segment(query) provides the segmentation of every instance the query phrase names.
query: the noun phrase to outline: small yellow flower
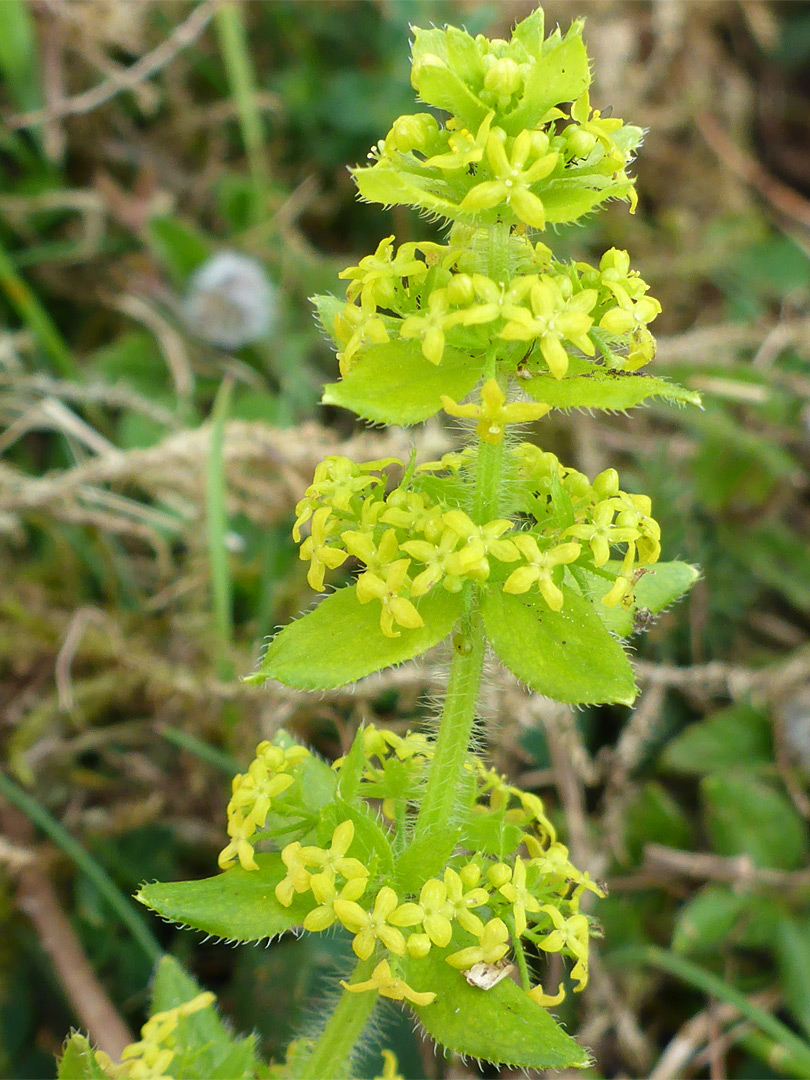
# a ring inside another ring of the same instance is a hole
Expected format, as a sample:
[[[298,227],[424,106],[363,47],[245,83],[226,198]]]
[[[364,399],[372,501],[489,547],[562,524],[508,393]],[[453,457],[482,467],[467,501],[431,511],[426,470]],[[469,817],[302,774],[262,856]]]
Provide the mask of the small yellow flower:
[[[545,276],[532,287],[530,296],[532,312],[521,308],[500,333],[500,337],[509,340],[528,341],[538,339],[541,353],[555,379],[561,379],[567,372],[569,360],[563,341],[569,341],[587,355],[594,355],[595,347],[587,334],[594,322],[589,313],[597,302],[598,294],[595,289],[586,289],[566,299],[554,278]]]
[[[478,418],[476,432],[483,441],[495,445],[503,440],[505,425],[511,423],[523,423],[539,419],[551,409],[549,405],[531,402],[513,402],[506,405],[506,399],[496,379],[491,377],[481,388],[481,404],[458,404],[446,395],[441,396],[442,405],[445,412],[452,416]]]
[[[437,879],[430,879],[421,887],[419,903],[409,902],[402,905],[390,915],[390,921],[397,926],[408,927],[421,924],[430,940],[436,946],[442,948],[448,945],[452,936],[452,926],[451,919],[454,913],[452,907],[447,901],[447,888],[444,882]]]
[[[398,906],[397,894],[388,886],[383,886],[375,899],[373,910],[369,912],[353,901],[338,899],[334,902],[334,910],[342,924],[355,935],[352,944],[353,950],[358,957],[365,960],[371,955],[378,940],[391,952],[399,956],[404,955],[406,946],[405,939],[400,930],[389,924],[389,918]]]
[[[565,997],[565,992],[563,984],[561,982],[558,987],[558,991],[556,995],[546,994],[541,984],[539,984],[528,991],[528,996],[536,1003],[544,1007],[554,1006],[561,1003]]]
[[[388,637],[399,637],[401,632],[393,630],[395,624],[408,629],[418,628],[424,625],[424,621],[411,601],[401,594],[412,586],[407,572],[411,559],[401,559],[389,564],[380,575],[367,571],[359,576],[356,583],[357,598],[361,604],[367,603],[374,599],[380,600],[381,604],[380,626],[383,634]]]
[[[402,980],[395,977],[392,973],[388,961],[384,960],[375,967],[369,980],[352,984],[341,981],[341,985],[350,992],[360,993],[371,990],[376,990],[383,996],[396,1000],[406,1000],[416,1005],[421,1006],[430,1005],[435,999],[437,995],[433,992],[416,992]]]
[[[622,527],[614,523],[615,509],[610,499],[599,503],[593,510],[591,523],[576,524],[568,528],[564,535],[587,541],[593,555],[594,566],[601,567],[610,559],[610,549],[613,544],[637,540],[639,533],[638,527]]]
[[[554,580],[555,568],[575,562],[581,553],[581,545],[572,542],[556,546],[541,552],[534,537],[526,533],[518,533],[514,538],[514,542],[527,562],[527,565],[519,567],[509,576],[504,584],[504,592],[512,594],[526,593],[535,583],[549,607],[556,612],[562,608],[564,596],[561,590]]]
[[[589,924],[586,916],[579,914],[573,915],[566,919],[556,907],[547,904],[542,906],[540,910],[548,915],[554,928],[546,936],[538,941],[538,946],[546,952],[558,953],[565,951],[574,957],[577,961],[572,971],[572,977],[579,983],[574,992],[579,992],[587,985],[588,977]]]
[[[347,268],[339,273],[339,278],[351,280],[346,294],[349,301],[354,301],[359,294],[361,298],[361,308],[365,311],[374,311],[376,307],[389,308],[396,296],[395,281],[405,277],[418,280],[427,273],[427,264],[415,258],[416,243],[401,244],[395,256],[393,252],[394,235],[382,239],[374,254],[363,257],[357,266]]]
[[[500,918],[493,918],[484,927],[478,945],[466,948],[452,954],[446,958],[447,963],[460,970],[467,970],[477,963],[485,963],[492,964],[503,958],[508,951],[509,932],[505,923]]]
[[[530,190],[532,185],[545,178],[554,170],[559,158],[558,152],[548,152],[549,141],[544,132],[525,130],[519,133],[512,144],[511,157],[506,155],[504,131],[493,128],[486,142],[486,157],[493,180],[485,181],[474,186],[461,201],[461,208],[473,211],[490,209],[506,202],[521,222],[538,229],[544,229],[546,217],[542,200]],[[530,157],[534,158],[532,164],[525,168]]]
[[[354,838],[354,823],[349,819],[337,825],[334,831],[330,848],[327,850],[314,846],[301,847],[297,857],[305,866],[316,866],[320,868],[320,873],[333,876],[337,873],[348,879],[367,878],[369,871],[360,860],[345,856]]]
[[[517,858],[512,871],[511,880],[500,886],[499,891],[512,905],[515,922],[515,930],[518,937],[522,936],[527,926],[526,912],[533,913],[540,911],[540,905],[537,899],[526,887],[526,865],[521,858]]]
[[[368,880],[367,876],[351,878],[338,893],[335,888],[333,875],[324,872],[311,876],[310,884],[313,895],[319,905],[308,913],[303,922],[304,929],[311,932],[320,932],[333,925],[338,918],[333,906],[336,900],[356,901],[363,894]]]
[[[291,905],[294,894],[308,891],[310,887],[310,873],[302,856],[302,846],[298,840],[287,845],[281,852],[282,861],[287,868],[287,874],[277,885],[275,889],[275,895],[280,904],[286,907]]]
[[[321,507],[313,514],[311,534],[300,546],[299,559],[311,562],[307,575],[307,580],[311,588],[318,592],[322,591],[326,569],[335,569],[344,563],[349,553],[327,543],[329,536],[327,526],[331,513],[331,507]]]
[[[458,311],[450,311],[450,299],[446,289],[435,289],[429,296],[427,311],[420,315],[410,316],[403,321],[400,330],[400,336],[404,339],[419,338],[422,342],[422,352],[426,359],[435,365],[440,365],[443,356],[445,345],[445,331],[457,325],[462,319],[462,313]]]
[[[384,1063],[382,1074],[374,1079],[377,1080],[403,1080],[402,1076],[398,1071],[398,1064],[396,1055],[390,1050],[384,1048],[381,1052]]]

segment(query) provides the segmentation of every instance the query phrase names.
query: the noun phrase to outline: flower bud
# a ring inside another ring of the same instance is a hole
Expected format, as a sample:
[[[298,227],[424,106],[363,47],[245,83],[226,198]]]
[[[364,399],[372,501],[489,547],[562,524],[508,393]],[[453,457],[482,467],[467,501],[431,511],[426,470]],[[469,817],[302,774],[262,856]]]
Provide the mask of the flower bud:
[[[489,66],[484,77],[484,86],[485,90],[503,97],[510,98],[517,92],[521,85],[522,81],[520,69],[516,62],[508,57],[496,59]]]
[[[565,131],[567,150],[567,156],[571,158],[586,158],[593,149],[597,141],[595,136],[589,132],[585,131],[582,127],[572,125]]]
[[[512,876],[512,872],[511,867],[504,863],[498,863],[491,866],[487,872],[487,876],[490,883],[494,888],[499,888],[511,880]]]
[[[597,475],[593,482],[593,488],[600,498],[605,499],[611,496],[616,495],[619,490],[619,477],[617,471],[612,468],[608,468]]]
[[[454,306],[459,307],[466,307],[475,302],[475,291],[471,277],[467,274],[458,274],[453,276],[448,284],[446,289],[449,302]]]
[[[413,150],[417,150],[423,153],[429,153],[432,149],[439,132],[437,120],[431,114],[425,113],[400,116],[394,123],[385,140],[386,149],[406,153]]]

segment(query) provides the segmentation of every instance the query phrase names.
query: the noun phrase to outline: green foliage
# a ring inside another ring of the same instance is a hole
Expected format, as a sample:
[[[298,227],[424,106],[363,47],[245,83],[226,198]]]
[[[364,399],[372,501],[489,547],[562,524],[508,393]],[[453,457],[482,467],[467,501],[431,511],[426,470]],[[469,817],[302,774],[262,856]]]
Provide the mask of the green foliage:
[[[444,963],[443,950],[432,950],[425,961],[409,961],[405,966],[406,980],[417,990],[435,990],[438,998],[432,1005],[414,1008],[415,1015],[431,1039],[448,1050],[473,1058],[499,1061],[516,1068],[551,1069],[588,1067],[592,1058],[551,1017],[546,1010],[532,1001],[507,977],[486,991],[470,985],[462,974]]]
[[[769,782],[749,770],[738,769],[712,774],[702,780],[701,789],[711,841],[715,851],[726,856],[748,855],[757,866],[785,869],[795,869],[805,864],[808,853],[808,831],[806,825],[787,796]]]

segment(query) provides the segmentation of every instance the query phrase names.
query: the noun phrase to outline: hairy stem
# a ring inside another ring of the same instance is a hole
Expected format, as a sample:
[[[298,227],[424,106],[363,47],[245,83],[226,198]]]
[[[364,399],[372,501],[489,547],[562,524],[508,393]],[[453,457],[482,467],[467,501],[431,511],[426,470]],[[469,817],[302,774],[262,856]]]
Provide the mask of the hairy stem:
[[[299,1080],[321,1080],[325,1077],[345,1077],[347,1063],[378,1000],[378,993],[372,990],[362,993],[354,993],[344,990],[334,1010],[299,1075]],[[361,982],[369,978],[376,962],[372,958],[358,962],[350,982]]]

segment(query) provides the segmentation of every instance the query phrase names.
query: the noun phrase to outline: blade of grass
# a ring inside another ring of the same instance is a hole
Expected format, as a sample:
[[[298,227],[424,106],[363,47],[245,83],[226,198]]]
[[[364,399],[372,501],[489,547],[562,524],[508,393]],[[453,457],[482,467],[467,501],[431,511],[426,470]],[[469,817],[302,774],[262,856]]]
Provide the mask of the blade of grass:
[[[219,6],[216,15],[216,25],[220,46],[230,88],[236,102],[241,133],[255,194],[255,214],[257,222],[262,220],[267,211],[270,178],[267,162],[265,139],[261,114],[256,102],[256,83],[242,7],[233,0],[228,0]]]
[[[161,735],[175,745],[194,754],[203,760],[231,776],[240,771],[240,766],[233,756],[210,745],[190,733],[171,727],[165,727],[160,730]]]
[[[779,1020],[750,1001],[745,995],[711,972],[688,960],[656,946],[620,948],[607,956],[606,961],[612,966],[645,965],[654,967],[676,977],[709,995],[732,1005],[764,1034],[774,1041],[791,1060],[796,1080],[810,1080],[810,1046]]]
[[[153,964],[163,955],[163,950],[144,921],[106,871],[43,806],[9,778],[0,773],[0,793],[20,810],[57,845],[92,882],[138,943]]]
[[[50,360],[53,367],[64,378],[79,378],[79,368],[73,356],[47,312],[34,293],[20,276],[4,247],[0,243],[0,287],[11,305],[31,331]]]
[[[225,501],[225,471],[223,455],[225,426],[230,407],[233,382],[227,377],[221,385],[214,402],[211,418],[211,437],[207,464],[206,491],[207,532],[213,613],[218,646],[216,668],[219,679],[230,680],[235,676],[231,653],[233,638],[232,588],[226,543],[228,523]]]

